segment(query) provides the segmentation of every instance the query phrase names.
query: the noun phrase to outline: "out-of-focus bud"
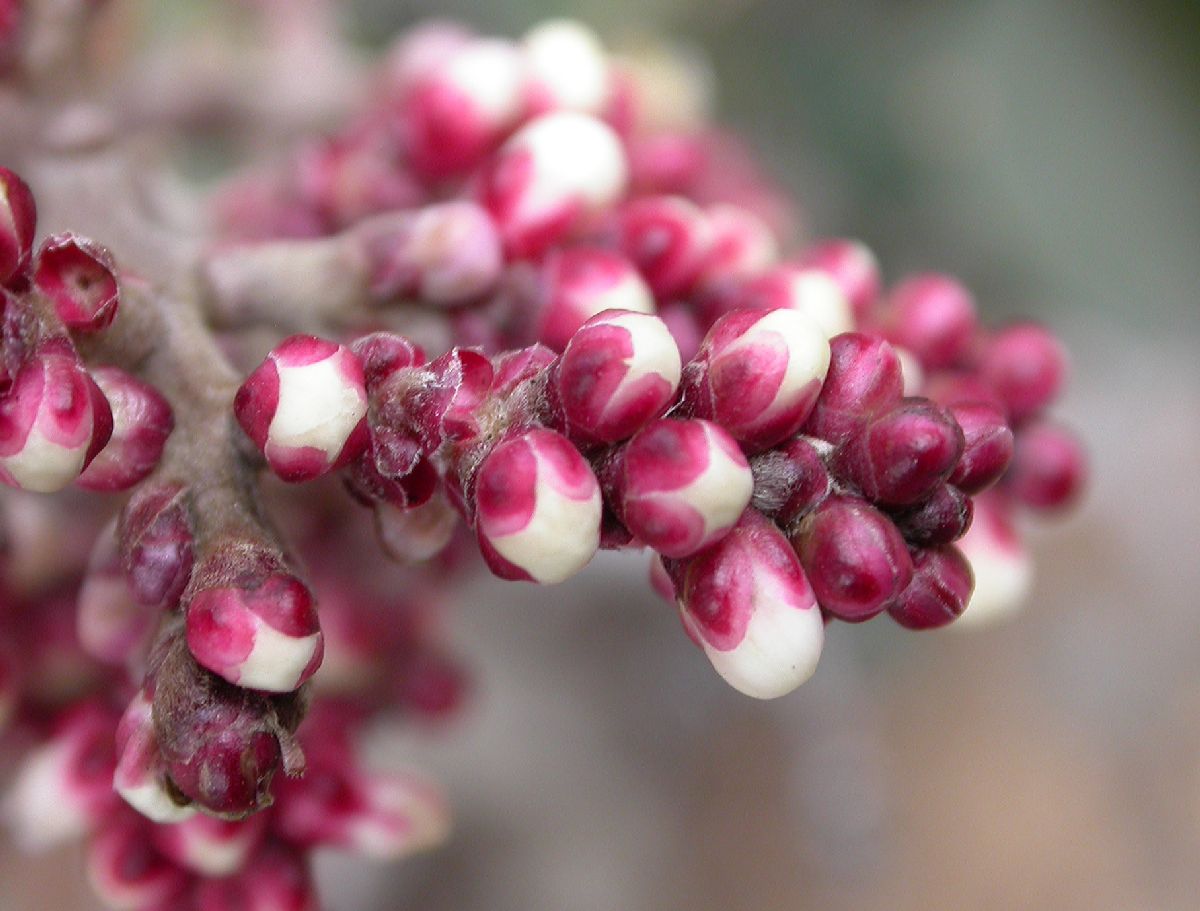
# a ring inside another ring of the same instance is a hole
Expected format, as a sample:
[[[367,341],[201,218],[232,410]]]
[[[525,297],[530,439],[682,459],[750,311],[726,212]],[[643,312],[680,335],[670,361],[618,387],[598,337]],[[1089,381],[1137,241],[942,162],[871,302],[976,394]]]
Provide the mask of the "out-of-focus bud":
[[[668,303],[658,310],[658,315],[667,325],[679,348],[682,360],[686,363],[694,358],[699,351],[704,333],[700,320],[694,308],[683,302],[677,301]]]
[[[814,509],[833,491],[833,484],[827,468],[821,446],[827,449],[827,445],[802,436],[797,436],[774,449],[754,457],[751,462],[754,479],[754,490],[752,502],[755,508],[787,529]]]
[[[68,345],[55,340],[44,344],[24,362],[16,374],[11,387],[0,398],[0,481],[11,486],[36,492],[54,492],[74,481],[109,440],[112,432],[112,412],[103,394]]]
[[[323,642],[315,604],[306,586],[281,568],[276,559],[235,548],[216,552],[198,568],[197,588],[186,603],[186,636],[189,649],[202,666],[238,686],[270,692],[292,692],[313,675],[321,662]],[[216,584],[204,584],[211,573]]]
[[[542,304],[538,334],[539,341],[557,351],[561,351],[574,334],[588,319],[605,310],[616,309],[650,314],[655,310],[654,298],[633,264],[620,254],[601,248],[579,246],[551,253],[542,268],[541,288]]]
[[[951,484],[942,484],[923,502],[917,506],[896,513],[893,518],[902,535],[909,544],[926,547],[935,547],[948,544],[960,538],[970,526],[973,515],[972,499]]]
[[[35,851],[57,846],[84,835],[114,807],[115,799],[112,789],[115,714],[93,704],[83,704],[62,719],[48,741],[25,757],[3,802],[3,814],[17,843],[25,850]]]
[[[1045,327],[1035,323],[1020,323],[1002,330],[993,337],[985,350],[980,367],[981,374],[1005,405],[1013,422],[1020,422],[1038,413],[1057,397],[1064,383],[1067,366],[1065,351],[1056,337]]]
[[[987,491],[974,499],[975,515],[971,527],[957,545],[970,564],[974,578],[974,589],[960,625],[973,626],[1000,621],[1012,615],[1022,607],[1031,589],[1033,578],[1032,560],[1024,543],[1012,523],[1010,506],[1003,495],[996,491]]]
[[[128,804],[150,820],[160,823],[170,823],[187,819],[196,813],[196,808],[168,781],[165,764],[162,758],[154,728],[152,705],[144,690],[133,698],[119,722],[116,733],[117,764],[112,781],[112,787]]]
[[[491,571],[502,578],[525,580],[546,584],[560,582],[582,569],[598,549],[602,503],[599,486],[589,465],[567,439],[552,431],[534,428],[500,444],[490,453],[478,471],[475,484],[476,529],[480,547]]]
[[[1087,470],[1086,456],[1078,439],[1068,429],[1046,421],[1040,421],[1022,428],[1016,438],[1015,451],[1011,467],[1005,478],[1005,487],[1015,498],[1028,507],[1041,511],[1055,511],[1069,508],[1077,501],[1085,485]]]
[[[115,265],[110,252],[104,247],[88,239],[69,233],[62,233],[46,238],[39,249],[34,269],[33,281],[38,290],[50,300],[57,314],[67,328],[80,333],[93,333],[103,330],[111,324],[117,313],[119,296]]]
[[[139,911],[150,908],[184,907],[183,896],[188,883],[187,874],[155,849],[150,840],[149,827],[143,820],[127,813],[110,820],[94,834],[87,850],[87,874],[92,887],[107,907],[121,911]]]
[[[516,121],[521,111],[522,67],[521,55],[514,44],[502,40],[478,39],[468,41],[452,49],[448,56],[426,70],[408,89],[397,113],[398,124],[408,163],[419,176],[430,182],[466,175],[479,165]]]
[[[921,550],[914,559],[914,570],[911,582],[888,609],[891,616],[899,624],[910,629],[929,629],[947,625],[961,615],[971,596],[973,581],[971,566],[958,549],[952,546]]]
[[[617,246],[636,265],[657,299],[666,300],[687,295],[696,285],[711,249],[712,231],[705,212],[689,200],[680,196],[650,196],[636,199],[622,206],[616,215]]]
[[[803,428],[805,433],[837,445],[860,432],[873,417],[889,409],[899,401],[902,393],[902,369],[893,347],[881,338],[858,333],[850,333],[833,338],[830,343],[830,364],[811,414]]]
[[[930,273],[912,276],[898,284],[891,292],[883,322],[890,341],[913,352],[925,369],[933,370],[951,367],[962,361],[969,351],[978,328],[974,298],[965,287],[949,276]]]
[[[92,375],[112,410],[113,428],[110,440],[78,478],[77,485],[90,490],[103,491],[125,490],[143,480],[157,466],[168,438],[174,427],[173,413],[166,399],[153,387],[138,380],[116,367],[102,367],[94,370]]]
[[[318,911],[318,896],[305,855],[295,847],[276,840],[268,840],[247,862],[245,868],[233,877],[203,879],[197,883],[193,900],[196,911]]]
[[[30,265],[36,226],[36,205],[30,189],[18,175],[0,165],[0,286],[7,285]],[[7,4],[0,4],[0,66],[6,40],[3,8]]]
[[[587,442],[615,442],[627,438],[664,411],[672,401],[679,383],[682,367],[678,348],[665,323],[657,317],[635,312],[610,310],[588,320],[567,345],[554,370],[553,379],[569,437]]]
[[[415,214],[403,213],[384,215],[359,224],[353,231],[367,260],[368,290],[373,301],[384,304],[414,297],[425,303],[450,307],[476,300],[493,289],[500,277],[503,261],[499,234],[491,218],[479,205],[468,201],[453,201],[425,207]]]
[[[859,241],[845,239],[835,239],[821,242],[807,249],[799,258],[798,265],[824,272],[838,285],[849,302],[856,322],[860,323],[869,317],[879,296],[881,283],[879,265],[872,251]]]
[[[132,594],[139,603],[149,606],[174,607],[190,579],[194,558],[194,540],[192,532],[188,489],[178,484],[144,485],[134,493],[122,512],[118,529],[122,564]]]
[[[914,504],[929,496],[937,486],[947,479],[956,465],[964,447],[963,433],[951,415],[927,399],[906,399],[890,411],[876,418],[859,434],[853,437],[840,448],[834,458],[838,472],[853,482],[868,499],[894,506]]]
[[[1002,476],[1010,464],[1014,449],[1014,437],[1003,412],[996,406],[986,402],[962,402],[949,406],[949,411],[964,432],[964,450],[949,479],[951,483],[967,494],[973,495],[987,488]]]
[[[202,876],[216,878],[230,876],[242,870],[251,855],[261,843],[266,832],[268,817],[263,814],[256,814],[243,820],[229,821],[198,814],[178,823],[155,826],[150,831],[152,842],[159,851],[180,866]]]
[[[888,517],[861,499],[847,496],[835,496],[827,499],[802,523],[793,543],[822,608],[834,616],[849,622],[866,621],[881,612],[908,584],[912,575],[913,565],[904,539]]]
[[[813,592],[788,541],[771,522],[751,509],[721,541],[694,557],[672,566],[683,624],[691,637],[699,644],[719,674],[734,688],[754,698],[769,699],[787,694],[809,678],[815,670],[824,641],[824,628]]]
[[[781,264],[748,283],[734,297],[734,306],[756,309],[785,309],[797,311],[811,319],[830,338],[854,330],[854,321],[849,301],[841,286],[824,270],[813,267],[802,268],[792,264]]]
[[[754,479],[748,463],[734,439],[717,424],[701,420],[659,419],[642,430],[625,446],[605,481],[617,516],[640,541],[667,557],[680,558],[689,556],[721,539],[736,523],[750,501]]]
[[[263,453],[272,470],[286,482],[308,481],[343,465],[359,455],[367,445],[366,415],[367,401],[362,366],[355,354],[344,346],[308,335],[295,335],[276,346],[239,389],[234,402],[235,415],[246,434]]]
[[[573,112],[557,112],[541,116],[523,127],[503,146],[485,170],[480,190],[482,202],[498,224],[508,254],[520,258],[533,258],[566,237],[618,199],[625,189],[629,173],[624,151],[613,129],[593,117]]]
[[[725,315],[710,329],[695,360],[688,365],[684,383],[683,401],[692,414],[717,422],[737,440],[755,449],[767,448],[795,433],[812,411],[830,364],[830,345],[821,329],[805,316],[790,310],[741,310]]]
[[[771,228],[761,217],[746,209],[735,205],[717,204],[707,208],[704,213],[709,235],[708,249],[699,278],[699,284],[706,289],[721,290],[731,283],[752,278],[775,264],[779,254],[778,242]]]
[[[114,519],[100,534],[90,560],[87,572],[79,592],[76,616],[76,633],[81,647],[92,657],[105,663],[120,666],[130,662],[148,639],[156,619],[153,611],[135,600],[129,590],[121,564]]]
[[[377,214],[415,208],[423,202],[426,193],[415,178],[403,165],[398,139],[378,121],[372,121],[336,137],[323,139],[306,146],[299,155],[295,165],[295,181],[299,189],[298,195],[328,225],[340,229]]]
[[[388,90],[401,95],[411,87],[432,73],[448,59],[474,39],[473,33],[461,24],[450,20],[435,19],[420,23],[400,34],[387,54],[382,80]]]
[[[606,106],[612,92],[612,77],[607,56],[599,39],[589,28],[577,22],[568,20],[550,20],[537,25],[524,36],[521,47],[526,71],[525,93],[528,108],[538,114],[549,110],[572,110],[590,114],[600,114]]]
[[[384,550],[389,556],[400,562],[420,562],[431,558],[441,552],[449,543],[458,522],[458,515],[443,495],[436,495],[424,504],[409,509],[399,509],[387,503],[379,503],[374,510],[377,535]]]

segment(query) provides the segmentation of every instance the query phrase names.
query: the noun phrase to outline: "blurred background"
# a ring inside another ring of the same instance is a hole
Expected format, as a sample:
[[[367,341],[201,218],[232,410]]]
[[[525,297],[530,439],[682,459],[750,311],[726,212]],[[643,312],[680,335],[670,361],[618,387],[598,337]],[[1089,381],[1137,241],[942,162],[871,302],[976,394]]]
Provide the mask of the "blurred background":
[[[374,747],[381,763],[418,765],[441,776],[456,808],[456,835],[445,850],[384,870],[338,856],[320,859],[330,911],[528,911],[856,909],[1154,909],[1192,911],[1200,905],[1200,281],[1200,3],[1159,0],[1055,3],[1038,0],[842,0],[608,0],[604,4],[542,0],[358,0],[346,6],[346,28],[365,47],[382,47],[395,31],[430,15],[459,17],[482,30],[514,35],[549,15],[573,15],[592,23],[612,46],[664,34],[690,43],[710,60],[719,119],[741,130],[800,201],[809,233],[860,237],[878,253],[889,281],[917,268],[951,271],[973,288],[988,320],[1031,314],[1054,324],[1074,355],[1074,380],[1059,412],[1090,445],[1094,478],[1084,507],[1065,521],[1036,530],[1037,583],[1025,613],[999,628],[911,635],[884,621],[857,628],[834,625],[817,676],[789,698],[762,705],[730,691],[681,632],[675,614],[648,590],[643,559],[607,556],[574,581],[551,589],[479,582],[456,615],[456,644],[476,669],[474,704],[448,731],[383,733]],[[0,882],[16,874],[62,879],[61,863],[35,867],[5,854]]]

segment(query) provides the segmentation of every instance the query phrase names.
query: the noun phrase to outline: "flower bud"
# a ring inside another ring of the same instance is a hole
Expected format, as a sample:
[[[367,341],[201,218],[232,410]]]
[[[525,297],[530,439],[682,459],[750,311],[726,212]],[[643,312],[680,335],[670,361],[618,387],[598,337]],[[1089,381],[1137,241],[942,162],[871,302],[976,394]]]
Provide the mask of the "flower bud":
[[[595,247],[582,246],[553,251],[547,258],[542,268],[542,305],[538,334],[539,341],[560,352],[579,328],[591,317],[605,310],[616,309],[650,314],[655,311],[655,303],[650,291],[632,263],[618,253]]]
[[[546,584],[563,581],[583,568],[598,549],[601,514],[601,497],[598,483],[587,462],[567,439],[551,431],[533,428],[498,445],[482,463],[475,481],[476,527],[479,544],[489,568],[501,578],[526,580]]]
[[[893,519],[904,538],[912,545],[927,547],[935,547],[949,544],[962,537],[970,526],[973,515],[973,507],[971,499],[959,489],[948,483],[938,486],[925,501],[916,506],[896,513]]]
[[[553,380],[570,438],[590,442],[615,442],[627,438],[664,411],[673,400],[679,383],[682,367],[678,348],[665,323],[655,316],[634,312],[609,310],[589,319],[570,341],[554,369]]]
[[[187,819],[196,813],[196,808],[168,779],[165,764],[160,752],[152,715],[152,704],[144,689],[133,698],[119,722],[116,733],[117,765],[112,778],[112,787],[128,804],[144,816],[157,823],[170,823]]]
[[[826,272],[817,268],[804,268],[784,263],[772,269],[747,284],[735,297],[734,306],[755,309],[784,309],[798,311],[816,323],[828,338],[854,330],[853,316],[848,298],[836,281]]]
[[[968,353],[978,327],[974,299],[965,287],[949,276],[931,273],[913,276],[903,281],[892,290],[884,320],[889,340],[913,352],[925,369],[933,370],[951,367],[961,362]]]
[[[294,846],[273,839],[266,842],[248,861],[244,869],[231,877],[202,879],[197,884],[194,896],[195,911],[318,911],[318,898],[307,859],[303,853]]]
[[[686,296],[696,285],[710,252],[712,240],[711,228],[704,211],[682,196],[651,196],[636,199],[622,206],[616,216],[617,246],[637,267],[658,300],[665,300]]]
[[[859,241],[835,239],[824,241],[807,249],[798,260],[799,266],[818,270],[828,275],[842,291],[849,303],[856,322],[862,323],[870,314],[879,297],[881,280],[878,262],[870,249]]]
[[[529,31],[522,40],[521,49],[526,71],[525,91],[528,108],[539,113],[552,110],[571,110],[591,114],[600,114],[607,104],[612,90],[612,77],[607,56],[599,39],[589,28],[575,21],[562,19],[543,22]]]
[[[405,431],[390,425],[380,424],[373,428],[368,449],[347,468],[345,475],[346,485],[351,494],[365,505],[371,506],[378,502],[387,502],[399,508],[415,507],[427,501],[435,492],[440,479],[435,468],[425,455],[423,447],[417,439]]]
[[[902,367],[893,348],[881,338],[858,333],[849,333],[830,340],[830,358],[829,367],[811,414],[803,427],[804,433],[838,445],[860,432],[871,418],[889,409],[899,401],[902,393]]]
[[[919,503],[950,476],[962,452],[964,444],[963,434],[951,415],[927,399],[905,399],[896,408],[876,418],[858,435],[847,441],[834,457],[838,472],[856,485],[868,499],[895,506]]]
[[[769,699],[785,695],[809,678],[815,670],[824,641],[823,623],[812,590],[788,541],[769,520],[748,509],[735,528],[715,545],[675,567],[681,619],[690,636],[699,644],[719,674],[735,689],[754,698]]]
[[[187,874],[158,852],[151,843],[147,824],[131,814],[121,814],[97,831],[88,846],[87,869],[89,882],[106,907],[121,911],[142,911],[149,908],[184,907],[183,896],[188,883]]]
[[[190,578],[194,560],[194,541],[192,532],[188,489],[178,484],[144,485],[134,493],[122,512],[118,529],[122,564],[132,595],[140,604],[171,609],[176,605]]]
[[[115,519],[102,531],[91,556],[87,572],[79,591],[76,615],[76,632],[81,648],[90,656],[104,663],[119,666],[129,663],[147,642],[156,619],[152,610],[134,600],[125,579],[116,536]]]
[[[1030,508],[1042,511],[1056,511],[1068,508],[1078,500],[1086,480],[1086,456],[1077,438],[1063,427],[1043,420],[1023,428],[1016,438],[1015,450],[1011,467],[1005,479],[1006,489],[1019,501]]]
[[[848,622],[861,622],[876,616],[908,585],[914,569],[903,537],[888,517],[863,500],[846,495],[827,498],[802,524],[793,542],[821,607],[834,616]]]
[[[311,336],[295,335],[276,346],[239,389],[234,402],[235,415],[246,434],[264,454],[272,470],[286,482],[308,481],[350,461],[361,453],[367,444],[366,422],[367,400],[362,367],[356,356],[346,347]]]
[[[607,484],[617,515],[639,540],[665,556],[679,558],[690,556],[721,539],[736,523],[750,501],[754,481],[748,462],[734,440],[719,426],[704,420],[661,419],[642,429],[621,451]]]
[[[36,226],[36,205],[30,189],[18,175],[6,168],[0,166],[0,286],[8,285],[26,269],[30,263]],[[0,36],[0,46],[4,42]]]
[[[949,411],[964,432],[964,451],[949,478],[950,482],[967,494],[972,495],[984,490],[1001,477],[1010,464],[1014,449],[1014,436],[1000,407],[984,402],[967,401],[949,405]]]
[[[77,485],[86,489],[100,491],[126,490],[143,480],[158,464],[167,440],[174,427],[174,418],[170,405],[155,388],[138,380],[116,367],[102,367],[92,371],[92,376],[111,408],[113,423],[112,435],[108,443],[77,479]]]
[[[495,374],[491,362],[479,352],[463,348],[453,348],[424,367],[427,372],[422,382],[405,385],[398,396],[383,411],[379,423],[404,424],[410,427],[427,453],[432,453],[447,440],[461,441],[479,434],[478,410],[492,389]]]
[[[973,578],[970,564],[956,547],[947,546],[922,550],[915,556],[913,577],[910,583],[888,609],[893,619],[902,626],[911,629],[928,629],[947,625],[961,615],[971,597]]]
[[[67,233],[47,237],[39,249],[33,275],[34,286],[52,303],[58,316],[68,329],[81,333],[94,333],[107,328],[116,316],[119,298],[116,270],[111,254],[106,248],[88,239]]]
[[[377,535],[385,553],[396,561],[404,563],[425,561],[435,556],[449,544],[458,523],[458,516],[445,497],[439,494],[419,506],[401,509],[383,501],[375,507],[375,524]]]
[[[753,506],[766,516],[773,519],[785,530],[816,508],[834,489],[822,451],[812,439],[797,435],[774,449],[754,457],[751,462],[754,479]]]
[[[719,289],[736,281],[749,279],[765,271],[777,261],[779,253],[778,242],[769,225],[758,215],[742,207],[726,204],[718,204],[706,208],[704,215],[708,226],[709,244],[699,278],[699,284],[707,289]]]
[[[1047,328],[1035,323],[1020,323],[1002,330],[992,338],[983,355],[980,372],[1004,404],[1013,422],[1019,422],[1038,413],[1057,397],[1064,383],[1067,365],[1065,352],[1061,344]]]
[[[1018,611],[1023,605],[1032,586],[1033,576],[1032,561],[1025,545],[1012,523],[1009,504],[1001,494],[995,491],[988,491],[974,499],[975,515],[971,527],[956,545],[970,563],[974,578],[974,589],[960,623],[967,626],[982,625],[1003,620]]]
[[[244,868],[251,855],[263,841],[268,817],[263,814],[256,814],[243,820],[229,821],[198,814],[180,822],[155,826],[150,833],[152,842],[157,850],[181,867],[204,877],[218,878],[234,875]]]
[[[830,345],[817,325],[797,312],[785,310],[742,310],[725,315],[710,329],[695,360],[688,367],[683,400],[693,415],[717,422],[736,439],[755,449],[765,449],[795,433],[811,412],[830,364]]]
[[[103,394],[69,347],[54,341],[45,344],[22,364],[11,385],[0,398],[0,481],[14,487],[44,493],[60,490],[76,478],[108,442],[112,432],[112,412]]]
[[[518,258],[534,258],[567,236],[623,195],[628,177],[625,153],[617,136],[607,125],[589,116],[571,112],[557,112],[541,116],[523,127],[502,147],[484,173],[480,191],[482,201],[499,226],[508,254]]]

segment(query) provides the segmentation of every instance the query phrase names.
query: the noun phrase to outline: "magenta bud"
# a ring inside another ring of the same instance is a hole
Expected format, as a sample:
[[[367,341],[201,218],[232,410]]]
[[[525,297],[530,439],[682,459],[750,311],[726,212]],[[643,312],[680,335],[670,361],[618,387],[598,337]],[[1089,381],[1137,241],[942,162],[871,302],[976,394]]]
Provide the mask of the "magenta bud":
[[[87,851],[87,872],[90,885],[107,907],[119,909],[182,908],[189,875],[155,849],[151,841],[149,825],[131,813],[124,813],[110,820],[93,835]]]
[[[633,264],[621,254],[601,248],[581,246],[554,251],[548,255],[541,271],[541,295],[542,303],[538,334],[539,340],[556,351],[561,351],[574,334],[588,319],[605,310],[615,309],[653,314],[655,307],[654,298]]]
[[[248,860],[244,869],[232,876],[221,878],[204,878],[197,883],[193,898],[194,911],[318,911],[318,897],[306,855],[296,847],[277,840],[269,840]]]
[[[76,632],[81,648],[90,656],[107,664],[122,666],[132,661],[148,640],[156,619],[153,611],[135,600],[129,590],[121,564],[114,519],[101,532],[89,561],[87,572],[79,591],[76,615]]]
[[[821,242],[805,250],[798,262],[799,266],[820,270],[829,276],[839,287],[849,302],[856,321],[860,323],[870,315],[879,297],[881,282],[878,262],[870,249],[858,241],[842,239],[835,239]]]
[[[425,355],[422,348],[403,336],[387,332],[375,332],[359,338],[349,347],[361,363],[366,391],[370,394],[382,383],[399,370],[425,364]]]
[[[873,417],[893,407],[901,398],[903,385],[901,365],[893,347],[881,338],[859,333],[851,333],[835,337],[830,342],[830,364],[811,414],[803,427],[805,433],[838,445],[860,432]]]
[[[978,327],[974,299],[968,290],[956,280],[946,275],[931,273],[912,276],[903,281],[892,290],[883,320],[889,340],[913,353],[925,369],[932,370],[955,366],[968,354]]]
[[[180,867],[203,877],[218,878],[234,875],[243,869],[251,856],[262,843],[266,833],[268,818],[267,814],[256,814],[243,820],[225,820],[198,814],[176,823],[154,826],[150,831],[152,843],[159,851]]]
[[[1005,488],[1020,502],[1033,509],[1041,511],[1059,511],[1070,507],[1078,500],[1086,482],[1087,468],[1086,456],[1078,439],[1067,429],[1046,421],[1039,421],[1022,428],[1016,436],[1015,450],[1011,467],[1005,478]]]
[[[0,166],[0,286],[8,285],[25,271],[30,264],[36,227],[36,205],[30,189],[20,177],[9,169]],[[4,34],[0,35],[0,54],[5,43]],[[0,21],[0,32],[5,28],[4,22]],[[4,18],[4,13],[0,9],[0,20]]]
[[[686,198],[678,196],[653,196],[639,198],[627,203],[617,211],[615,228],[617,246],[637,267],[656,297],[665,300],[685,296],[695,287],[710,252],[712,237],[711,229],[704,211]]]
[[[660,419],[644,428],[624,446],[605,483],[617,515],[639,540],[665,556],[679,558],[690,556],[721,539],[736,523],[750,501],[754,481],[749,464],[733,438],[716,424],[701,420]]]
[[[628,177],[628,167],[621,141],[609,126],[590,116],[573,112],[555,112],[533,119],[509,139],[484,170],[478,196],[499,227],[507,254],[517,258],[534,258],[577,231],[623,195]]]
[[[194,541],[192,532],[188,489],[179,484],[163,484],[139,488],[127,503],[120,517],[119,532],[122,565],[133,596],[140,604],[170,608],[176,605],[190,578],[194,559]]]
[[[732,530],[716,544],[672,568],[684,628],[705,653],[719,674],[738,691],[759,699],[777,698],[796,688],[814,673],[824,642],[823,622],[812,590],[788,541],[770,521],[750,508]]]
[[[295,335],[276,346],[239,389],[234,402],[234,412],[245,433],[263,453],[271,469],[284,481],[299,482],[313,479],[356,458],[367,446],[366,412],[367,400],[362,366],[355,354],[344,346],[307,335]]]
[[[37,492],[55,492],[75,480],[108,442],[112,432],[112,412],[105,397],[65,340],[54,340],[44,344],[21,364],[10,387],[0,395],[0,481],[11,486]]]
[[[919,551],[915,557],[913,575],[909,584],[887,610],[895,621],[906,628],[918,630],[940,627],[951,623],[964,611],[972,594],[973,576],[970,564],[958,549],[952,545]]]
[[[1065,352],[1060,342],[1048,329],[1038,324],[1030,322],[1013,325],[997,333],[990,341],[983,355],[979,371],[1004,404],[1013,422],[1018,423],[1040,412],[1057,397],[1064,383],[1067,366]]]
[[[550,430],[531,429],[495,447],[480,467],[475,481],[476,529],[480,548],[490,569],[501,578],[526,580],[547,584],[563,581],[583,568],[598,549],[601,518],[601,492],[590,466],[566,438]]]
[[[963,451],[964,435],[951,415],[927,399],[904,399],[895,409],[876,418],[859,434],[846,442],[834,456],[838,472],[856,485],[868,499],[895,506],[917,503],[930,495],[936,487],[949,477]]]
[[[949,484],[938,486],[923,503],[895,514],[893,520],[904,537],[912,546],[935,547],[948,544],[962,537],[970,526],[973,516],[973,505],[971,499],[959,489]]]
[[[798,435],[774,449],[754,457],[751,462],[754,479],[754,491],[752,501],[753,506],[786,530],[818,506],[833,492],[833,483],[828,471],[823,453],[816,442]]]
[[[38,252],[33,277],[34,286],[50,300],[63,324],[70,330],[81,333],[93,333],[108,328],[117,314],[119,294],[115,265],[110,252],[104,247],[88,239],[69,233],[62,233],[45,238]]]
[[[326,223],[341,228],[377,214],[412,209],[424,200],[424,190],[403,165],[397,140],[387,125],[378,121],[369,121],[338,136],[308,144],[298,156],[294,168],[294,179],[298,189],[297,195]]]
[[[699,285],[706,289],[722,289],[760,274],[776,262],[779,252],[775,234],[765,220],[747,209],[735,205],[717,204],[707,208],[704,213],[708,237],[708,246],[698,280]]]
[[[568,343],[554,370],[554,381],[569,437],[586,442],[615,442],[629,437],[664,411],[674,399],[682,368],[679,350],[665,323],[655,316],[627,311],[609,310],[589,319]]]
[[[128,489],[148,476],[158,464],[167,440],[174,427],[173,413],[166,399],[152,386],[138,380],[116,367],[101,367],[93,371],[94,380],[111,407],[113,430],[109,441],[76,481],[78,486],[95,491],[116,491]]]
[[[827,498],[802,524],[798,533],[792,540],[821,606],[828,613],[847,622],[864,622],[879,613],[910,583],[913,565],[903,537],[889,518],[863,500],[846,495]]]
[[[689,364],[685,375],[683,399],[686,408],[695,416],[713,420],[751,449],[763,450],[794,434],[812,411],[830,364],[830,346],[822,330],[808,318],[791,310],[741,310],[725,315],[709,330],[694,361]]]
[[[989,487],[1004,474],[1012,459],[1014,450],[1014,437],[1001,408],[988,403],[968,401],[950,405],[948,410],[962,429],[964,436],[964,449],[961,457],[950,476],[949,481],[965,493],[973,495]]]

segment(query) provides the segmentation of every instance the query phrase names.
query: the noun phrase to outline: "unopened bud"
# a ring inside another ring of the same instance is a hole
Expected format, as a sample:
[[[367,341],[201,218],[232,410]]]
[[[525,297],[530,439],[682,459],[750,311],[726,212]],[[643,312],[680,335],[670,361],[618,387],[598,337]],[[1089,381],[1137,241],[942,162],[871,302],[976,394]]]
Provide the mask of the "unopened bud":
[[[621,254],[600,248],[581,246],[555,251],[548,256],[542,269],[541,286],[542,305],[538,335],[540,341],[556,351],[561,351],[573,335],[588,319],[605,310],[614,309],[653,314],[655,307],[653,296],[633,264]]]
[[[155,388],[138,380],[116,367],[102,367],[92,371],[92,376],[112,409],[113,431],[108,443],[77,479],[78,486],[91,490],[104,491],[126,490],[144,479],[158,464],[167,440],[174,427],[174,418],[170,405]]]
[[[899,624],[910,629],[931,629],[949,624],[962,614],[971,596],[973,581],[971,566],[958,549],[952,546],[921,550],[914,559],[914,570],[911,582],[888,609],[891,616]]]
[[[878,262],[870,249],[860,242],[852,240],[836,239],[821,242],[807,249],[797,261],[800,266],[819,270],[825,273],[838,285],[849,302],[856,321],[860,323],[870,315],[879,297],[881,280]]]
[[[705,212],[683,196],[653,196],[636,199],[624,205],[616,215],[617,246],[638,268],[658,300],[668,300],[687,295],[697,284],[711,250],[712,232]]]
[[[194,541],[192,532],[188,489],[178,484],[167,484],[140,487],[126,505],[120,517],[119,532],[122,564],[133,596],[140,604],[172,608],[178,601],[190,578],[194,560]]]
[[[969,495],[977,494],[988,487],[1001,477],[1010,464],[1014,449],[1014,436],[1000,407],[984,402],[962,402],[949,406],[949,411],[964,433],[964,451],[949,478],[950,482]]]
[[[974,578],[974,589],[960,625],[967,626],[983,625],[1004,620],[1021,609],[1032,587],[1033,577],[1032,561],[1026,546],[1012,522],[1010,505],[1002,494],[996,491],[987,491],[974,499],[975,515],[971,527],[956,545],[970,563]]]
[[[883,321],[890,341],[913,352],[924,368],[931,370],[948,368],[957,365],[968,353],[978,327],[974,298],[967,289],[951,277],[939,274],[920,274],[904,280],[892,290]]]
[[[805,433],[836,445],[859,433],[874,416],[888,410],[899,401],[902,393],[902,367],[893,348],[881,338],[858,333],[847,333],[831,340],[829,367],[812,412],[803,428]]]
[[[991,340],[984,353],[980,369],[982,375],[1004,404],[1012,420],[1018,423],[1040,412],[1057,397],[1064,383],[1067,368],[1065,352],[1060,342],[1047,328],[1035,323],[1019,323],[999,332]]]
[[[854,322],[850,304],[841,286],[826,272],[818,268],[784,264],[775,267],[744,286],[735,297],[735,306],[756,309],[785,309],[798,311],[818,325],[828,338],[854,330]]]
[[[600,40],[589,28],[573,20],[551,20],[540,24],[523,36],[521,49],[526,71],[525,90],[528,107],[539,113],[550,110],[572,110],[590,114],[600,114],[608,102],[612,89],[612,77],[608,60]]]
[[[1087,471],[1086,456],[1078,439],[1068,429],[1046,421],[1040,421],[1022,428],[1016,439],[1015,451],[1011,467],[1005,478],[1006,489],[1020,502],[1031,508],[1042,511],[1056,511],[1068,508],[1077,501],[1084,487]]]
[[[0,166],[0,286],[7,285],[30,265],[36,226],[36,205],[30,189],[20,177],[9,169]],[[0,34],[0,54],[3,53],[4,36]],[[4,24],[0,23],[0,33]]]

